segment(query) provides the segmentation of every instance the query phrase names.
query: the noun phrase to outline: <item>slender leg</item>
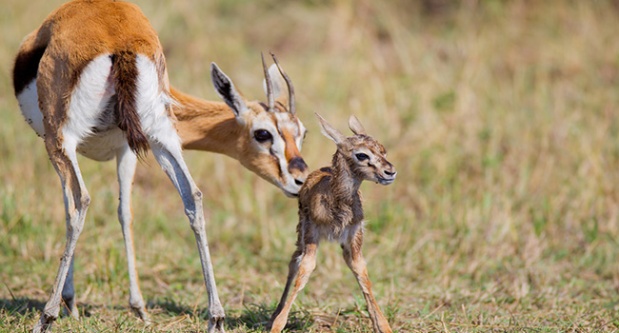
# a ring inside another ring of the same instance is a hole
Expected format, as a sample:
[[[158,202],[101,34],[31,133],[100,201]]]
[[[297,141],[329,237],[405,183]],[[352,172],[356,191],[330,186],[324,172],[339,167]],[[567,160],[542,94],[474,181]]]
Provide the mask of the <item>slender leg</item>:
[[[289,264],[289,271],[284,291],[281,297],[278,305],[270,320],[270,327],[274,326],[273,325],[273,321],[279,316],[283,309],[287,299],[290,289],[292,282],[296,277],[298,272],[303,253],[301,249],[297,249],[293,254],[291,260]]]
[[[316,264],[317,243],[310,243],[310,244],[300,245],[293,255],[289,265],[289,273],[285,289],[279,304],[270,321],[270,332],[281,332],[285,327],[291,307],[300,290],[302,290],[308,281],[311,274],[315,268]],[[290,296],[287,295],[294,280],[294,287]]]
[[[118,215],[122,230],[127,258],[130,287],[129,305],[134,313],[147,324],[150,324],[150,319],[146,310],[144,301],[139,286],[139,278],[136,266],[136,259],[133,239],[131,201],[131,193],[134,176],[137,163],[137,158],[128,145],[120,150],[117,155],[117,170],[120,193],[120,197],[118,211]]]
[[[194,182],[183,159],[180,139],[170,117],[170,106],[165,104],[169,97],[165,99],[162,90],[163,83],[153,84],[158,82],[161,74],[156,66],[149,58],[139,55],[136,59],[136,64],[139,74],[137,86],[136,106],[142,128],[149,139],[151,149],[157,161],[171,180],[182,198],[185,211],[195,236],[200,258],[209,301],[209,319],[208,332],[224,332],[224,322],[225,314],[217,292],[207,239],[205,221],[202,202],[202,194]]]
[[[83,228],[85,215],[90,202],[90,198],[83,182],[77,162],[75,151],[77,144],[66,139],[63,143],[57,140],[52,136],[48,136],[46,140],[46,147],[51,161],[60,177],[63,189],[67,224],[67,240],[65,249],[61,259],[60,265],[52,291],[51,295],[38,322],[32,331],[36,333],[48,331],[59,314],[62,292],[62,288],[65,283],[71,264],[76,244]]]
[[[344,259],[355,276],[362,291],[367,304],[369,314],[374,328],[374,332],[379,333],[391,333],[392,331],[386,319],[380,309],[373,295],[371,288],[371,283],[368,274],[366,264],[361,251],[363,240],[363,229],[359,229],[357,232],[348,243],[342,245]]]
[[[75,257],[73,257],[70,263],[69,268],[65,282],[62,291],[62,300],[65,306],[65,310],[67,311],[69,315],[75,319],[79,319],[79,313],[77,307],[75,303],[75,292],[73,276],[74,268],[74,263]],[[68,232],[69,228],[67,225],[67,237],[69,237]]]
[[[157,142],[151,142],[151,148],[158,162],[174,184],[178,191],[182,199],[191,227],[194,232],[201,261],[203,274],[208,293],[209,303],[209,312],[210,316],[208,332],[224,332],[224,316],[225,318],[224,310],[219,299],[216,287],[212,265],[208,246],[202,202],[202,194],[195,184],[189,173],[181,154],[180,143],[178,146],[174,145],[171,149]]]

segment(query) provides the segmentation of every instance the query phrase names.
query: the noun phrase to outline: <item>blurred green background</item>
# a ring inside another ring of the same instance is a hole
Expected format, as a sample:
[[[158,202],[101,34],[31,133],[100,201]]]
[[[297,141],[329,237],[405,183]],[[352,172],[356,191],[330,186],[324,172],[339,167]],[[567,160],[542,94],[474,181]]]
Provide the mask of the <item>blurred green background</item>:
[[[343,131],[350,113],[358,116],[370,134],[386,145],[399,177],[392,186],[362,185],[368,229],[364,249],[377,300],[396,332],[463,332],[512,331],[561,332],[615,331],[619,329],[619,68],[619,2],[615,1],[436,0],[414,1],[321,1],[159,0],[137,2],[160,35],[165,50],[172,85],[194,95],[217,101],[208,73],[210,62],[216,61],[248,98],[263,100],[260,52],[273,51],[296,84],[298,114],[310,131],[302,152],[311,170],[329,164],[335,146],[321,134],[312,113],[318,112]],[[75,282],[82,320],[60,319],[56,325],[57,331],[116,332],[192,332],[206,329],[206,294],[194,239],[175,190],[151,156],[138,168],[134,193],[135,238],[142,290],[155,324],[145,328],[128,310],[128,279],[121,232],[116,216],[118,197],[114,162],[98,163],[83,158],[79,161],[93,201],[77,249]],[[10,81],[13,58],[22,38],[36,27],[61,1],[4,1],[0,15],[0,298],[0,332],[25,331],[32,327],[50,292],[66,237],[61,188],[41,141],[21,118]],[[207,229],[220,295],[228,316],[227,329],[232,332],[261,332],[283,291],[289,258],[294,249],[297,204],[229,158],[204,152],[185,152],[189,167],[203,194],[208,217]],[[363,298],[336,245],[324,243],[319,252],[317,269],[293,308],[290,332],[372,332]]]

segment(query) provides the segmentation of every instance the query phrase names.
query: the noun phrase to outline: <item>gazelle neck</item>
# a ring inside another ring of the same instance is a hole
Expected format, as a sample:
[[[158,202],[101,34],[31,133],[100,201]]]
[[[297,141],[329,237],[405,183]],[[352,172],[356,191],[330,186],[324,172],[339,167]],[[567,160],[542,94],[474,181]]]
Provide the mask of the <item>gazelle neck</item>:
[[[224,154],[236,159],[238,159],[239,153],[237,144],[239,139],[242,128],[238,123],[229,107],[224,102],[217,102],[202,100],[191,96],[172,88],[171,91],[172,96],[178,103],[172,107],[173,112],[177,120],[176,127],[182,142],[183,149],[209,151]]]
[[[331,183],[331,190],[337,200],[350,204],[354,201],[354,198],[358,193],[362,180],[353,173],[345,158],[339,150],[334,155],[332,160],[333,176]]]

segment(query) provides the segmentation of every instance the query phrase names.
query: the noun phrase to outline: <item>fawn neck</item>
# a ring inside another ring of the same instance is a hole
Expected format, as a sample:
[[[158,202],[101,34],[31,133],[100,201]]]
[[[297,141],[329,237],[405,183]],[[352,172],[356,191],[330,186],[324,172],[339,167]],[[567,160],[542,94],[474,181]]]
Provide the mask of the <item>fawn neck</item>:
[[[332,162],[333,176],[330,184],[332,193],[333,193],[335,200],[352,205],[355,200],[355,198],[359,196],[359,189],[363,179],[356,175],[350,166],[343,154],[339,150],[334,154]]]
[[[183,149],[209,151],[224,154],[236,159],[238,159],[238,153],[237,144],[242,128],[236,120],[232,112],[225,103],[202,100],[183,93],[172,88],[170,93],[177,102],[173,107],[173,112],[177,120],[176,126],[180,137],[181,137]]]

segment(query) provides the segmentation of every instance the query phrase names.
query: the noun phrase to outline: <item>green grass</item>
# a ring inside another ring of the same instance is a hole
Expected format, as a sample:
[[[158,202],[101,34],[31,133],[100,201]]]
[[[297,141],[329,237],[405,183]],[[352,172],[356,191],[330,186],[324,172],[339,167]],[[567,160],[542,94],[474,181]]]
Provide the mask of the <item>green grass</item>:
[[[400,175],[392,186],[363,185],[368,230],[364,250],[377,299],[396,332],[594,332],[619,330],[619,9],[614,1],[421,1],[412,5],[409,1],[299,1],[160,1],[137,1],[156,28],[164,45],[172,84],[184,91],[209,99],[217,99],[209,79],[209,62],[216,61],[248,97],[262,99],[260,51],[274,50],[295,83],[299,115],[310,131],[302,153],[312,169],[328,164],[334,148],[319,130],[312,113],[319,112],[342,131],[350,113],[358,116],[371,134],[384,143]],[[75,280],[82,320],[62,318],[54,325],[57,332],[192,332],[206,330],[206,298],[195,241],[175,190],[151,157],[138,168],[133,196],[138,264],[142,290],[155,324],[146,328],[128,309],[128,280],[121,232],[116,217],[117,192],[115,164],[79,160],[92,200],[77,250]],[[25,332],[33,326],[49,294],[64,244],[64,215],[60,185],[40,140],[22,119],[12,92],[10,70],[18,44],[60,1],[7,1],[0,12],[0,323],[0,332]],[[187,151],[187,162],[202,191],[209,218],[207,228],[220,296],[226,310],[228,332],[261,332],[281,295],[295,239],[296,203],[225,156]],[[371,327],[360,291],[334,243],[322,245],[317,269],[294,306],[289,332],[371,332]]]

